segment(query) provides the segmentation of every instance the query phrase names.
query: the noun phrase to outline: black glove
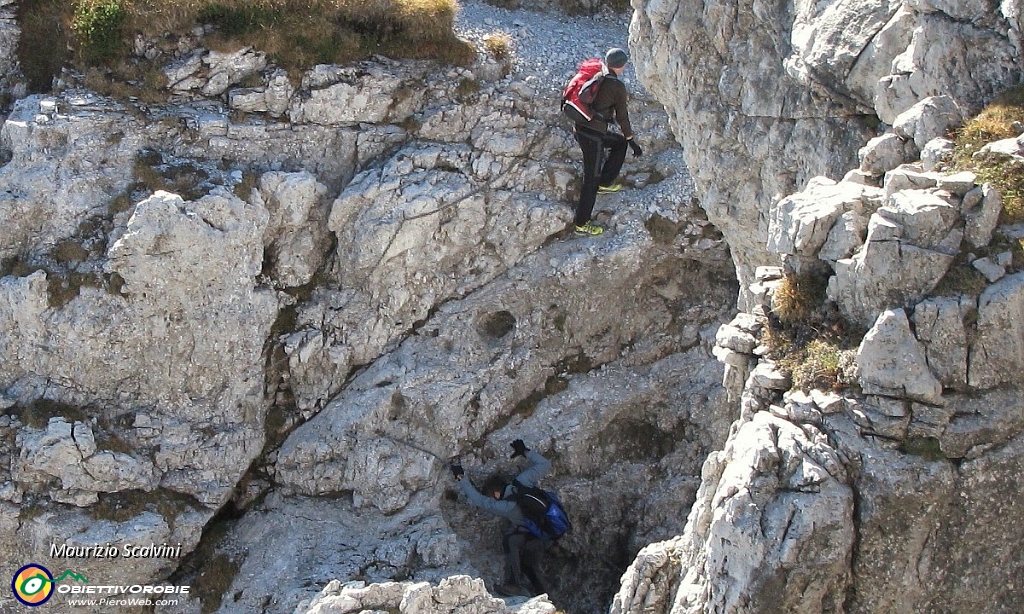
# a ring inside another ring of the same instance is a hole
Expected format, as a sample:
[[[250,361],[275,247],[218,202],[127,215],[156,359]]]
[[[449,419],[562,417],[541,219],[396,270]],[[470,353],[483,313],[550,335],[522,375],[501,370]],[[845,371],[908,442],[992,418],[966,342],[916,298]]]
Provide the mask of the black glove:
[[[522,439],[515,439],[510,445],[514,451],[510,458],[515,458],[519,456],[525,455],[526,452],[529,451]]]
[[[452,463],[450,467],[455,480],[459,481],[464,477],[465,473],[463,468],[460,464],[456,464]]]
[[[637,142],[633,139],[628,139],[627,143],[631,149],[634,157],[640,157],[643,155],[643,151]]]

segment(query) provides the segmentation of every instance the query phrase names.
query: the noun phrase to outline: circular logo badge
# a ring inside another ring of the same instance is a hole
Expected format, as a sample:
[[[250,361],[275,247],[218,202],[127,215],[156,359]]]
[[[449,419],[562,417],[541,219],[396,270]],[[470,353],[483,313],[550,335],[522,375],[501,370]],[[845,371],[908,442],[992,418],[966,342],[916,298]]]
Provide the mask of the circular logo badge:
[[[53,592],[53,576],[45,567],[35,564],[28,564],[17,571],[12,579],[11,588],[14,595],[22,604],[29,606],[39,606],[49,600]]]

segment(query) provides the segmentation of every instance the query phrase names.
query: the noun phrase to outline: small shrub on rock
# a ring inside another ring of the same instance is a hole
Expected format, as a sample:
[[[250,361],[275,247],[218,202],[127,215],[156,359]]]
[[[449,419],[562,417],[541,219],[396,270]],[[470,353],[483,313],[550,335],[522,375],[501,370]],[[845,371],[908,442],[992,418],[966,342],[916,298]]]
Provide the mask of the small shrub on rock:
[[[821,276],[813,275],[800,275],[788,274],[783,279],[781,283],[775,291],[772,300],[772,312],[783,324],[792,325],[808,319],[813,311],[821,305],[825,297],[826,279]]]
[[[805,390],[812,389],[843,389],[856,381],[854,358],[862,333],[843,319],[834,303],[826,300],[826,276],[813,274],[795,275],[789,274],[774,291],[772,299],[772,311],[761,337],[761,343],[767,350],[767,357],[773,360],[781,370],[791,376],[794,388]]]
[[[79,50],[92,62],[105,61],[117,55],[121,50],[124,28],[128,15],[127,7],[122,0],[79,0],[74,3],[74,12],[72,17],[71,26],[79,42]]]

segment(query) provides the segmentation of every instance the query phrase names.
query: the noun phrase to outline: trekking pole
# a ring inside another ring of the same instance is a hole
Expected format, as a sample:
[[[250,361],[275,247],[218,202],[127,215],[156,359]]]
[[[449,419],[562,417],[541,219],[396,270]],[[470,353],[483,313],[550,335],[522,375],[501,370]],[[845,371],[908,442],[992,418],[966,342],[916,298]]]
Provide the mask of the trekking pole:
[[[448,462],[449,460],[433,451],[427,449],[415,443],[396,437],[385,432],[382,429],[378,428],[374,430],[374,434],[387,439],[393,442],[428,455],[444,463]]]

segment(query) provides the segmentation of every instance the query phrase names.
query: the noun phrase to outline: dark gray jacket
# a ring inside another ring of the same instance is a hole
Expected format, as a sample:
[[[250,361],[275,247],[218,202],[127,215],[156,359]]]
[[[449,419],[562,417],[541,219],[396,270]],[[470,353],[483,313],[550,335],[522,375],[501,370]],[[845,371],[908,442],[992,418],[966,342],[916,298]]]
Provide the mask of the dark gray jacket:
[[[625,84],[613,74],[609,74],[603,80],[591,107],[608,121],[603,121],[596,118],[587,123],[578,124],[604,134],[607,130],[610,120],[619,124],[623,136],[627,139],[633,138],[633,134],[627,106],[628,96]]]
[[[465,477],[458,482],[462,491],[471,504],[493,514],[504,517],[510,521],[515,527],[523,523],[524,519],[519,507],[514,501],[508,500],[508,497],[514,493],[515,489],[511,483],[506,488],[502,499],[495,499],[481,493],[470,483],[469,479]],[[526,459],[532,464],[516,476],[515,480],[525,486],[536,487],[541,479],[548,473],[551,467],[551,462],[537,452],[530,450],[525,455]]]

